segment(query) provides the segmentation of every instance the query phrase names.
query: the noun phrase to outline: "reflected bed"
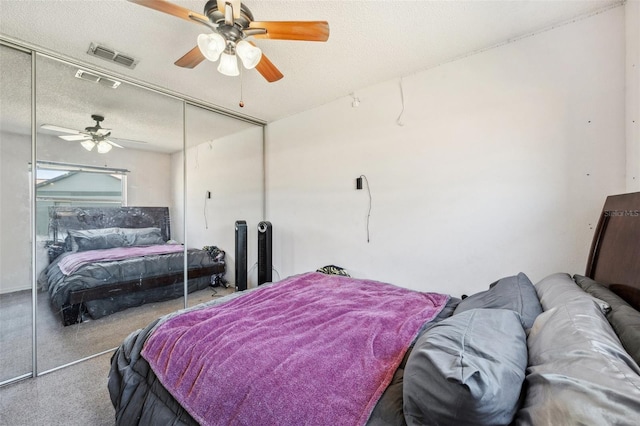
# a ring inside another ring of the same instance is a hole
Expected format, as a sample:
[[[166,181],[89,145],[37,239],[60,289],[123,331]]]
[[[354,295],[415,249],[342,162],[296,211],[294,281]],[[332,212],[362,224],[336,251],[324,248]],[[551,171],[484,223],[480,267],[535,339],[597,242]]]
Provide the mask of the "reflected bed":
[[[170,240],[169,212],[167,207],[77,208],[64,207],[51,207],[50,212],[50,224],[53,240],[49,247],[50,263],[40,275],[38,288],[48,292],[52,307],[61,314],[64,326],[77,323],[88,317],[95,319],[132,307],[148,303],[182,297],[184,290],[184,247]],[[225,271],[224,254],[212,256],[205,250],[187,249],[188,288],[189,293],[221,282]]]

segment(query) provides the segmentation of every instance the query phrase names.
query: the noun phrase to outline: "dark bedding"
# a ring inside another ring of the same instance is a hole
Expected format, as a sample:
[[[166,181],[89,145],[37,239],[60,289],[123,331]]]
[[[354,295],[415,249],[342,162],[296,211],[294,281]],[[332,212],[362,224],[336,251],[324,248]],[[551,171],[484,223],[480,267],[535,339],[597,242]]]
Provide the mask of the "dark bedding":
[[[73,256],[73,252],[64,253],[53,261],[42,273],[39,280],[39,285],[41,289],[48,292],[52,305],[57,309],[62,309],[69,304],[70,292],[78,290],[95,288],[123,282],[162,276],[168,274],[179,273],[184,270],[184,255],[182,251],[176,253],[141,256],[123,260],[94,262],[82,266],[68,276],[64,274],[59,267],[59,263],[68,256]],[[172,299],[183,295],[183,286],[179,284],[160,287],[142,292],[134,292],[115,295],[107,298],[82,302],[91,318],[96,319],[130,307],[139,306],[146,302]],[[208,253],[202,250],[190,249],[187,254],[188,270],[193,270],[218,264]],[[189,280],[189,290],[193,291],[205,288],[212,283],[211,275]]]
[[[568,274],[554,274],[534,285],[522,274],[501,279],[486,291],[470,297],[466,304],[452,297],[436,318],[426,323],[396,369],[391,381],[373,409],[365,424],[380,426],[449,424],[462,425],[635,424],[640,410],[640,368],[626,351],[605,316],[612,308],[609,304],[583,291]],[[182,312],[177,312],[157,320],[144,329],[131,334],[113,356],[108,385],[118,425],[194,425],[198,424],[162,384],[141,353],[148,338],[159,326]],[[227,302],[251,293],[253,289],[225,297],[190,309],[192,311]],[[304,424],[327,425],[320,417]],[[257,413],[275,408],[263,405],[255,407]],[[210,418],[207,424],[229,424]],[[260,424],[281,424],[273,421]]]
[[[130,335],[122,346],[117,350],[112,359],[112,369],[109,379],[109,388],[116,411],[117,424],[149,424],[196,425],[198,424],[163,386],[147,361],[140,354],[150,334],[177,314],[171,314],[160,319],[144,329]],[[398,416],[402,417],[401,393],[401,378],[406,359],[406,354],[396,370],[390,384],[379,399],[368,420],[369,425],[381,425],[396,424]],[[212,306],[218,305],[248,294],[259,289],[252,289],[241,293],[236,293],[188,310],[192,311],[200,311]],[[443,308],[440,308],[437,316],[428,323],[435,323],[450,315],[459,301],[454,298],[448,300]],[[272,421],[261,424],[277,424]],[[209,424],[218,424],[214,419]],[[307,424],[324,424],[316,422]]]

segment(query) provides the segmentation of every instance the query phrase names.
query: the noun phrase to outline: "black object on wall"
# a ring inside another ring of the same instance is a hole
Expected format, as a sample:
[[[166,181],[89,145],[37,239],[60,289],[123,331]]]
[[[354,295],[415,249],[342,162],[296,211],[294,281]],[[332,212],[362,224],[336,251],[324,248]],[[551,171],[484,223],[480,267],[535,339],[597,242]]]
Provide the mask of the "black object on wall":
[[[246,221],[242,220],[235,221],[235,270],[236,282],[235,287],[237,291],[243,291],[247,289],[247,226]]]
[[[272,224],[267,221],[263,221],[258,224],[258,286],[266,282],[272,282]]]

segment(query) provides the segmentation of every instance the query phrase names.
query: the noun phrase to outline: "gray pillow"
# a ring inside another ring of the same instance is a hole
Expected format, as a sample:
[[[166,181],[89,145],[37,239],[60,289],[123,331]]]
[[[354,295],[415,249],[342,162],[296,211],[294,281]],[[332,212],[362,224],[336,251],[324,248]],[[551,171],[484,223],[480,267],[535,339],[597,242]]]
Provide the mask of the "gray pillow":
[[[632,307],[620,297],[605,286],[587,277],[579,275],[574,275],[575,282],[584,290],[593,296],[598,298],[608,303],[612,310],[605,315],[613,328],[627,352],[632,356],[636,363],[640,364],[640,313]]]
[[[520,314],[524,325],[526,329],[531,328],[535,319],[542,311],[535,288],[527,276],[523,273],[520,273],[516,276],[512,276],[501,279],[490,285],[490,289],[470,296],[461,301],[454,313],[455,314],[478,308],[505,309],[510,309]]]
[[[404,414],[408,425],[432,425],[439,424],[472,425],[505,425],[511,422],[518,408],[527,362],[526,336],[519,314],[511,310],[495,309],[473,309],[447,318],[426,331],[417,341],[406,363],[403,381]]]
[[[595,302],[600,308],[603,313],[609,312],[610,307],[606,302],[590,295],[581,289],[569,275],[565,273],[556,273],[547,277],[534,285],[544,312],[555,307],[564,305],[566,303],[579,300]]]
[[[529,362],[526,381],[527,392],[524,404],[517,416],[517,424],[558,424],[560,419],[569,424],[610,425],[634,424],[633,413],[640,413],[640,370],[631,357],[625,352],[611,327],[602,313],[599,305],[591,300],[583,299],[556,306],[546,311],[538,317],[528,337]]]

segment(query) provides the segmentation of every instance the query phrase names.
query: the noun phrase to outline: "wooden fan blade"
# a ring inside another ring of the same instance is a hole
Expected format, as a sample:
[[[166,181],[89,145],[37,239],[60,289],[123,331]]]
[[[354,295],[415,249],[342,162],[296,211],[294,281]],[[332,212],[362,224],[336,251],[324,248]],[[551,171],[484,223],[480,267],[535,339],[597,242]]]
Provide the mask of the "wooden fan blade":
[[[44,124],[40,126],[43,130],[44,129],[65,133],[76,134],[80,134],[81,132],[77,130],[62,127],[53,125],[45,124]]]
[[[284,76],[273,63],[263,54],[260,61],[255,68],[268,82],[274,82],[280,80]]]
[[[327,41],[329,37],[329,24],[325,21],[269,21],[271,22],[252,21],[248,27],[252,29],[266,29],[267,33],[254,35],[255,38],[309,41]]]
[[[196,46],[183,56],[175,62],[175,65],[182,67],[187,68],[193,69],[203,61],[206,59],[202,54],[198,46]]]
[[[198,22],[189,17],[193,16],[201,20],[208,22],[208,18],[204,15],[194,12],[190,10],[164,0],[127,0],[130,2],[156,10],[162,12],[181,18],[190,22]]]
[[[78,134],[76,135],[68,135],[57,136],[60,138],[67,141],[80,141],[92,139],[90,135],[82,134]]]

